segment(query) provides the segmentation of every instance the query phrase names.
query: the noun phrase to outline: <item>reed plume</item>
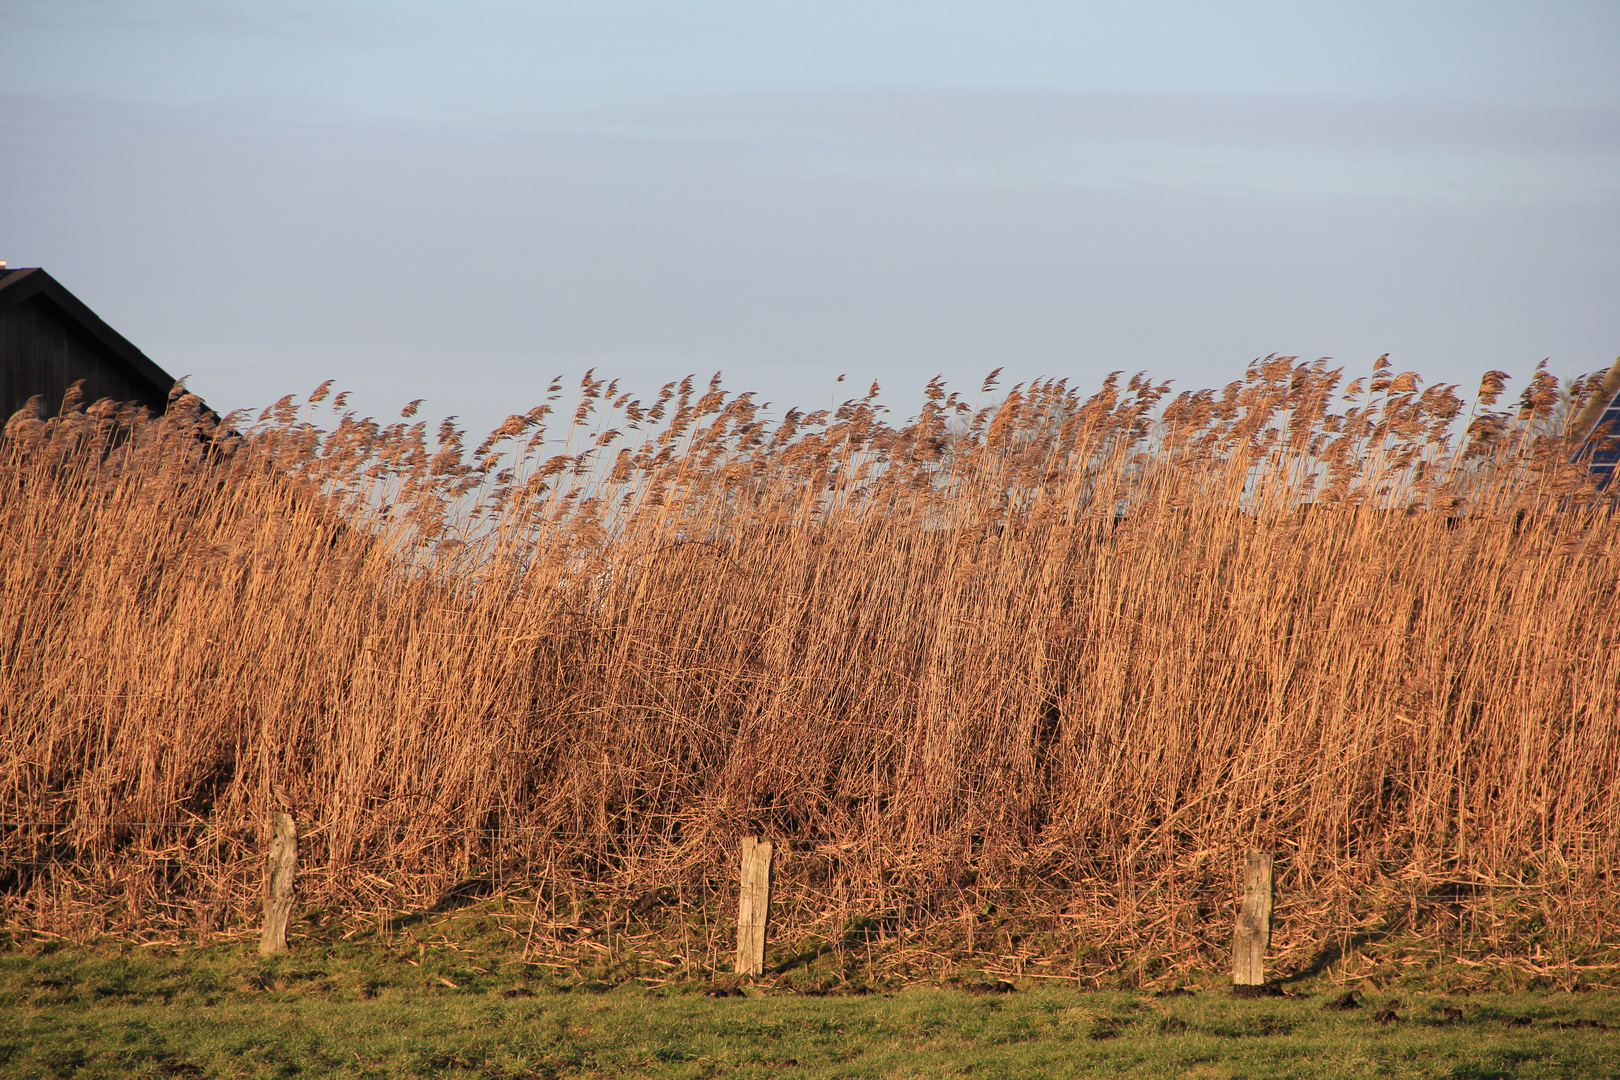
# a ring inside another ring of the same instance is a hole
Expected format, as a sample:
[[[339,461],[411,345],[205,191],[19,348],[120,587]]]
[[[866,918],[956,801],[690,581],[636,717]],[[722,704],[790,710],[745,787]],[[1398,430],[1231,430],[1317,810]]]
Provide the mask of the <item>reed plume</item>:
[[[86,933],[154,918],[217,927],[253,904],[263,820],[284,799],[307,825],[305,897],[358,908],[403,904],[477,872],[540,884],[557,876],[644,888],[724,880],[735,837],[760,830],[782,840],[781,887],[809,908],[944,911],[964,890],[1003,891],[1072,914],[1068,940],[1189,949],[1227,898],[1233,853],[1254,844],[1278,851],[1280,947],[1361,924],[1370,904],[1528,888],[1571,955],[1613,925],[1620,818],[1620,534],[1602,496],[1567,458],[1557,380],[1540,370],[1519,403],[1497,410],[1502,375],[1491,372],[1475,405],[1381,359],[1368,378],[1272,356],[1224,388],[1177,393],[1144,377],[1110,377],[1092,394],[1051,379],[970,400],[934,381],[913,418],[892,421],[877,390],[828,410],[766,417],[750,396],[688,379],[641,400],[591,373],[570,407],[559,388],[473,446],[455,426],[358,418],[329,389],[214,425],[189,396],[156,418],[95,404],[47,421],[19,413],[0,444],[0,795],[4,923]],[[1504,950],[1531,940],[1485,912],[1471,926]]]

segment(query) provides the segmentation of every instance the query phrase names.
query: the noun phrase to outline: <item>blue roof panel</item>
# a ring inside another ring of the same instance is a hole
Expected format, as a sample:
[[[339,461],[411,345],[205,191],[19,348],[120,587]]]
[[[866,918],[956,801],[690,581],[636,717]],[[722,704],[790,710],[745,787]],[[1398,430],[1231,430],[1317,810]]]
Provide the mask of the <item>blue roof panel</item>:
[[[1600,485],[1606,488],[1613,480],[1617,465],[1620,461],[1620,394],[1617,394],[1599,418],[1582,450],[1592,472],[1598,476]]]

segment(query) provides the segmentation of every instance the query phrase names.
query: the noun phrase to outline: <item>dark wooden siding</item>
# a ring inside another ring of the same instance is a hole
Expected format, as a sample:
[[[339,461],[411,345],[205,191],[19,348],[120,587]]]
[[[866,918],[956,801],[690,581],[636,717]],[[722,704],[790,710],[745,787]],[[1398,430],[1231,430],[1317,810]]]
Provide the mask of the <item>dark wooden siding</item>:
[[[167,394],[122,370],[97,347],[37,300],[0,312],[0,419],[7,418],[25,405],[31,395],[43,395],[49,415],[57,415],[68,388],[77,380],[86,379],[85,404],[104,398],[141,403],[160,413],[166,405]]]
[[[165,409],[173,379],[40,268],[0,269],[0,425],[36,395],[42,396],[48,416],[57,414],[70,385],[84,379],[85,405],[104,398],[141,404],[158,413]]]

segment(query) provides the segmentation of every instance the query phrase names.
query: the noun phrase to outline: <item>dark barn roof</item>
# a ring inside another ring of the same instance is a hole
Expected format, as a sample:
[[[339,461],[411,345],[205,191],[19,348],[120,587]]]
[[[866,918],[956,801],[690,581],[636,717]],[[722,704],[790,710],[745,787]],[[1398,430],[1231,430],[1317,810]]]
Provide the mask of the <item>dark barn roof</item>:
[[[138,403],[158,414],[165,412],[174,379],[40,268],[0,269],[0,426],[34,395],[43,395],[46,415],[58,414],[65,394],[75,381],[85,380],[85,404],[104,398]]]

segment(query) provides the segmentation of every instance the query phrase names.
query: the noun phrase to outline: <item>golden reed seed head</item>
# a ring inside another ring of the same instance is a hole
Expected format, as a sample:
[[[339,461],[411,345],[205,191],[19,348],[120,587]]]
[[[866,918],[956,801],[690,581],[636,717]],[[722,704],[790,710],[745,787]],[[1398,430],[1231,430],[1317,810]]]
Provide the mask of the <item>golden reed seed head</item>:
[[[599,889],[681,885],[725,873],[725,839],[759,829],[784,838],[784,883],[813,881],[806,852],[838,852],[815,870],[821,895],[900,897],[1044,881],[1099,934],[1171,947],[1182,923],[1131,904],[1196,909],[1215,858],[1258,843],[1286,851],[1302,910],[1326,910],[1387,880],[1506,880],[1535,858],[1598,874],[1620,839],[1620,594],[1613,587],[1617,523],[1564,442],[1560,388],[1539,372],[1526,409],[1494,410],[1506,376],[1488,372],[1471,415],[1454,392],[1378,361],[1366,381],[1290,357],[1267,357],[1228,387],[1179,393],[1140,374],[1084,392],[1060,380],[1015,384],[975,406],[934,382],[904,422],[870,395],[772,420],[747,397],[671,383],[648,405],[589,375],[573,410],[550,399],[472,443],[452,424],[307,419],[332,388],[220,425],[179,397],[167,416],[142,418],[79,402],[62,417],[14,416],[0,445],[0,625],[11,650],[0,670],[0,812],[28,841],[73,843],[81,861],[31,883],[15,911],[113,895],[136,856],[211,835],[196,905],[250,903],[260,853],[245,840],[278,797],[321,826],[310,898],[355,905],[452,884],[502,856],[557,874],[591,871]],[[1554,913],[1577,912],[1579,896],[1548,893]]]

